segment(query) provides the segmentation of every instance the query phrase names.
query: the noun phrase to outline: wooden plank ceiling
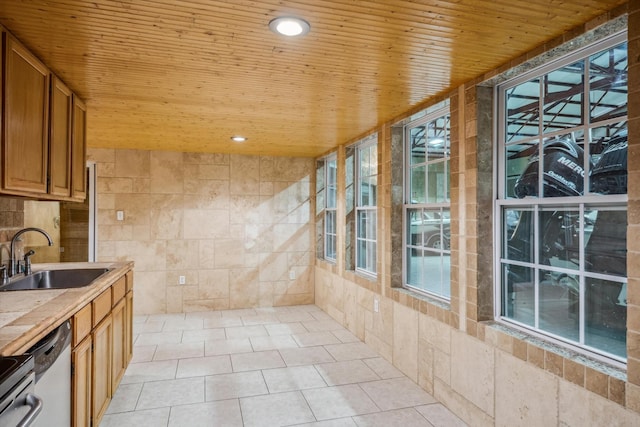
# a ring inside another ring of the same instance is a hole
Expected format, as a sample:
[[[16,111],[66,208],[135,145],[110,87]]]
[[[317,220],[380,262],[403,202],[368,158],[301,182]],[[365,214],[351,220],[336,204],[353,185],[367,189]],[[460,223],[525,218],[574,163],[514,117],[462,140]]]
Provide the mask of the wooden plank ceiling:
[[[88,145],[102,147],[299,156],[316,156],[350,140],[399,115],[434,96],[497,67],[527,51],[625,2],[621,0],[332,0],[225,0],[93,0],[0,0],[0,21],[88,103]],[[306,19],[311,25],[310,33],[298,39],[275,35],[267,28],[271,18],[290,14]],[[230,141],[231,135],[242,134],[250,139],[241,145]]]

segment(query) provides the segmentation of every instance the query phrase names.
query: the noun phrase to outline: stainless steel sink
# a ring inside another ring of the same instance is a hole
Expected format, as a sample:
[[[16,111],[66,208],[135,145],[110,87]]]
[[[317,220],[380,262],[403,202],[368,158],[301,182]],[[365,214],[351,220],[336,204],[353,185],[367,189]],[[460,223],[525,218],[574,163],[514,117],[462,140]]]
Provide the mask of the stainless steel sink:
[[[102,275],[110,270],[106,268],[86,268],[84,269],[46,270],[34,272],[32,275],[14,277],[10,279],[8,283],[0,286],[0,291],[24,290],[47,289],[64,289],[84,287],[89,285]]]

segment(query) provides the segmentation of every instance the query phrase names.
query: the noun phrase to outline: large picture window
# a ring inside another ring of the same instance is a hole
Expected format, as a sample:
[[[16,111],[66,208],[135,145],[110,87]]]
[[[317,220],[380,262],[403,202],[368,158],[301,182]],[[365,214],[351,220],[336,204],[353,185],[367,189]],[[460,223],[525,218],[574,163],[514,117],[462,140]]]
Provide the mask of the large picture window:
[[[621,361],[626,359],[626,326],[627,122],[627,49],[625,35],[619,35],[572,54],[559,61],[504,83],[497,88],[499,125],[498,130],[500,163],[497,214],[500,219],[497,254],[501,297],[500,318],[575,346]]]
[[[336,261],[337,235],[337,159],[335,154],[326,158],[325,163],[325,180],[326,188],[324,214],[325,214],[324,223],[324,259],[334,262]]]
[[[356,150],[356,231],[355,235],[356,245],[356,270],[371,275],[376,275],[377,247],[377,171],[378,167],[377,152],[377,133],[360,142]]]
[[[405,231],[404,282],[407,287],[445,299],[450,299],[450,119],[448,107],[434,111],[405,125],[405,200],[404,211]]]

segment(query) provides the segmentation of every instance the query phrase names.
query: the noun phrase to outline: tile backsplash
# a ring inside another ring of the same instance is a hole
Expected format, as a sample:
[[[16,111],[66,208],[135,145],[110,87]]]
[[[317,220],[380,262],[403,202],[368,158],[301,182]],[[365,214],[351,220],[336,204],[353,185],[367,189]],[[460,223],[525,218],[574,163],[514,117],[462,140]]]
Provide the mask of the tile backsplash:
[[[216,309],[274,306],[312,303],[314,299],[311,182],[314,159],[110,149],[89,149],[89,159],[97,163],[98,239],[98,261],[135,260],[135,309],[137,313],[183,312]],[[122,211],[123,219],[118,221],[117,211]],[[185,284],[179,284],[179,277],[184,276]]]
[[[24,227],[24,202],[22,199],[4,196],[0,196],[0,263],[6,263],[9,258],[9,247],[12,238],[17,231]]]

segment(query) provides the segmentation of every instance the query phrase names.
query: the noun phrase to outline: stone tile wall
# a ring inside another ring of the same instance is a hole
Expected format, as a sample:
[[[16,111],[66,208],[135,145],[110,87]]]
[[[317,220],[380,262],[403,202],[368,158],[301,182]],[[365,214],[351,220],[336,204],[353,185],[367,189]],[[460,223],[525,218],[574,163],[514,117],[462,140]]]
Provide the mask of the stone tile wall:
[[[89,158],[97,163],[98,235],[98,261],[134,259],[136,272],[135,309],[137,313],[187,312],[203,310],[285,305],[313,303],[314,294],[313,261],[313,229],[311,197],[312,176],[315,172],[313,159],[263,157],[132,150],[89,149]],[[124,221],[116,220],[116,211],[124,211]],[[186,276],[186,285],[179,285],[179,276]]]

